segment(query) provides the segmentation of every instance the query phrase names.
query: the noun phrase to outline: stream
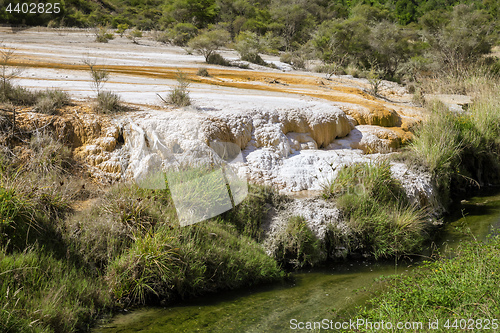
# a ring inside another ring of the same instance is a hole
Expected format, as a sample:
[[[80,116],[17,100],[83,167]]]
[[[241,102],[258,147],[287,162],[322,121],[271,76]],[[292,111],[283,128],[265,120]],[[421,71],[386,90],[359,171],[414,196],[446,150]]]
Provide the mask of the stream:
[[[356,320],[353,316],[355,308],[362,305],[381,284],[375,280],[381,276],[393,274],[403,274],[419,264],[418,259],[401,259],[397,261],[369,261],[359,260],[328,264],[324,267],[293,273],[293,281],[208,295],[165,308],[146,308],[118,314],[109,322],[99,324],[92,332],[97,333],[162,332],[288,332],[293,331],[290,327],[291,320],[295,319],[299,322],[328,320],[339,321]],[[463,201],[453,209],[453,214],[446,219],[446,224],[434,241],[435,247],[443,251],[452,251],[460,242],[471,238],[484,239],[496,229],[500,228],[500,191],[475,197]]]

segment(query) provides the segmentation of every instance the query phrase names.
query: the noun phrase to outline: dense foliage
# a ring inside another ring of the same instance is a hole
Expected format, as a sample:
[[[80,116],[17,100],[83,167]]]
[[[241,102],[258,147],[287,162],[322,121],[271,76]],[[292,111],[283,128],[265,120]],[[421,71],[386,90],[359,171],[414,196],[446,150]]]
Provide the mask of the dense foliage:
[[[9,2],[9,11],[0,11],[0,22],[19,25],[46,25],[50,27],[74,26],[95,28],[97,41],[106,42],[115,36],[107,30],[112,27],[122,38],[127,30],[126,36],[135,42],[142,30],[152,30],[157,41],[189,47],[205,56],[207,62],[220,64],[211,58],[217,56],[216,50],[230,43],[240,54],[242,60],[266,65],[258,53],[278,54],[283,51],[282,60],[290,63],[296,68],[303,68],[306,59],[320,59],[334,74],[342,74],[355,67],[367,72],[374,69],[381,78],[413,83],[420,74],[439,69],[460,71],[465,63],[483,60],[481,56],[489,53],[497,38],[497,28],[499,0],[470,1],[434,0],[423,1],[403,0],[365,0],[343,1],[267,0],[260,2],[248,0],[107,0],[92,2],[77,0],[61,0],[61,11],[56,14],[37,14],[23,13],[17,1]],[[8,5],[5,0],[0,0],[0,4]]]

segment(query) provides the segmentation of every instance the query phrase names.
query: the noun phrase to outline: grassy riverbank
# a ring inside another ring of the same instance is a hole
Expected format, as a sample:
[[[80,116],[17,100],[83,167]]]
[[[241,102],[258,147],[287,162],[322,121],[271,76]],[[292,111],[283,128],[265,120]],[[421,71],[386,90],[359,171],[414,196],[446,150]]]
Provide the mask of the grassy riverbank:
[[[429,328],[429,321],[439,323],[439,331],[461,331],[465,329],[488,330],[494,331],[498,329],[498,319],[500,315],[500,295],[498,287],[500,280],[500,236],[494,236],[485,242],[474,240],[461,244],[450,259],[443,254],[437,261],[429,262],[405,275],[398,275],[386,278],[384,290],[369,301],[367,306],[356,315],[372,322],[410,323],[415,322],[423,322],[423,329],[418,331],[437,331]],[[417,131],[416,136],[409,148],[407,159],[428,169],[432,174],[440,192],[443,204],[464,196],[466,192],[488,184],[499,184],[499,166],[500,102],[498,81],[486,76],[472,75],[463,78],[459,85],[466,93],[474,97],[474,103],[463,113],[450,112],[442,103],[432,102],[427,106],[430,111],[429,121],[423,123]],[[442,89],[455,89],[443,82]]]
[[[500,308],[499,304],[500,292],[498,286],[500,282],[500,236],[494,236],[486,242],[476,241],[467,242],[459,246],[453,258],[443,258],[434,262],[427,262],[407,275],[397,275],[386,279],[385,292],[381,293],[369,301],[370,307],[361,312],[360,316],[371,322],[390,322],[394,324],[400,322],[406,323],[419,322],[423,323],[423,331],[436,331],[428,328],[429,321],[439,321],[439,331],[459,331],[465,328],[496,331],[494,323],[499,327]]]

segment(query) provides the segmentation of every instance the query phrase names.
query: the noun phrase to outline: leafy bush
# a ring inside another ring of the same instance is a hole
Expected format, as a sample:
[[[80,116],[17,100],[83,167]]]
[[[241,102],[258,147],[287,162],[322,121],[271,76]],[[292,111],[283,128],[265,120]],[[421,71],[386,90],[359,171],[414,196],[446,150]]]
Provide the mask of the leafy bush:
[[[136,28],[137,29],[134,29],[127,34],[127,38],[131,40],[134,44],[138,44],[138,38],[140,38],[143,36],[142,31]]]
[[[177,85],[168,93],[166,101],[168,104],[172,104],[178,107],[182,107],[191,105],[191,100],[189,96],[188,85],[189,87],[189,82],[185,73],[179,72],[177,75]]]
[[[102,113],[110,113],[119,112],[125,109],[122,105],[121,99],[119,95],[113,92],[103,91],[98,94],[96,103],[93,108],[95,112]]]
[[[224,30],[213,30],[209,31],[206,31],[195,37],[189,41],[188,46],[192,49],[204,56],[207,63],[210,56],[214,54],[217,50],[226,45],[230,40],[230,36],[228,32]]]
[[[209,77],[210,75],[207,69],[208,68],[202,67],[198,69],[197,74],[198,76]]]
[[[114,39],[114,35],[113,34],[108,32],[109,31],[107,27],[101,26],[100,27],[95,29],[94,33],[95,37],[95,41],[101,43],[106,43],[110,40]]]
[[[35,111],[46,114],[51,114],[49,115],[57,114],[57,110],[62,107],[70,104],[70,98],[68,93],[60,90],[47,90],[41,93],[40,94],[35,105]]]
[[[235,50],[240,54],[241,60],[248,61],[257,64],[266,66],[266,62],[260,57],[259,52],[261,52],[262,48],[259,41],[259,38],[256,33],[251,32],[247,31],[242,31],[236,38],[236,42],[234,45]]]
[[[119,37],[123,37],[123,36],[125,32],[129,27],[129,25],[127,24],[119,24],[118,23],[117,28],[116,32],[121,36]]]
[[[172,29],[167,31],[166,36],[171,44],[181,46],[186,46],[189,41],[197,35],[198,29],[193,24],[189,23],[177,23]]]
[[[295,52],[284,52],[280,57],[280,61],[286,63],[290,64],[295,69],[304,69],[305,67],[305,61],[304,57]]]
[[[246,61],[263,66],[268,66],[268,63],[263,60],[259,54],[246,54],[241,57],[241,60]]]
[[[461,4],[454,7],[451,14],[436,11],[430,12],[423,16],[420,22],[424,27],[425,35],[428,40],[430,45],[429,56],[435,60],[435,66],[438,71],[443,69],[453,73],[458,73],[472,63],[479,59],[482,55],[490,53],[493,43],[495,39],[493,25],[488,14],[480,10],[474,10],[472,5]]]
[[[230,62],[217,53],[214,53],[209,56],[208,57],[206,61],[209,64],[211,64],[223,66],[231,66]]]

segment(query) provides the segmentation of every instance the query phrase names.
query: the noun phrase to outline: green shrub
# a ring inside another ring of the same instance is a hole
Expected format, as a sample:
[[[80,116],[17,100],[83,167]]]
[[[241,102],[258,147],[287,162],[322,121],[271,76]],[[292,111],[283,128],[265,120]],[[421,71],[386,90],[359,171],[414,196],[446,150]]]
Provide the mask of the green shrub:
[[[71,101],[68,93],[60,90],[47,90],[44,92],[40,93],[40,95],[37,99],[35,106],[35,111],[46,114],[52,115],[57,113],[58,109],[66,105],[69,105]]]
[[[336,178],[330,183],[324,186],[324,198],[335,198],[337,206],[342,212],[347,223],[354,232],[359,244],[360,249],[367,250],[377,258],[409,253],[413,253],[419,249],[425,239],[425,232],[427,225],[424,212],[420,209],[410,206],[401,184],[392,177],[389,162],[359,163],[346,166],[339,170]]]
[[[259,54],[254,54],[248,53],[241,56],[241,60],[246,61],[263,66],[268,66],[268,63],[263,60]]]
[[[199,76],[206,77],[210,77],[210,75],[207,69],[208,68],[202,67],[198,69],[197,74]]]
[[[168,93],[166,101],[168,104],[172,104],[178,107],[182,107],[191,105],[191,100],[189,94],[188,85],[189,87],[189,82],[185,73],[179,72],[177,75],[177,85]]]
[[[234,45],[235,49],[240,55],[241,60],[246,61],[260,65],[265,66],[268,64],[261,58],[259,54],[262,50],[262,46],[260,44],[259,38],[257,34],[252,32],[246,31],[242,31],[236,38],[236,42]]]
[[[123,35],[125,32],[129,27],[129,25],[127,24],[119,24],[118,23],[117,28],[116,32],[121,36],[119,37],[123,37]]]
[[[100,28],[96,28],[94,33],[95,37],[95,41],[101,43],[106,43],[110,40],[114,39],[114,35],[113,34],[108,32],[108,28],[103,26],[98,27]]]
[[[189,47],[204,56],[207,63],[210,56],[214,54],[218,50],[222,47],[226,45],[230,40],[230,36],[228,32],[224,30],[216,30],[206,31],[195,37],[190,40],[188,44]]]
[[[113,92],[107,91],[103,91],[98,94],[96,103],[93,108],[95,112],[102,113],[113,113],[123,111],[124,107],[122,105],[121,99],[119,95]]]
[[[177,23],[172,29],[168,31],[166,35],[168,36],[168,41],[174,45],[181,46],[186,46],[189,41],[197,35],[198,29],[193,24],[189,23]]]
[[[138,38],[141,38],[143,35],[142,31],[136,28],[137,29],[134,29],[127,34],[127,38],[131,40],[134,44],[138,44]]]
[[[284,52],[280,57],[280,61],[286,63],[290,64],[295,69],[304,69],[305,67],[305,58],[299,55],[298,53],[294,52]]]
[[[214,54],[209,55],[206,60],[207,63],[210,64],[225,66],[231,66],[230,62],[217,53],[212,53]]]
[[[346,66],[345,71],[347,75],[351,75],[352,77],[357,78],[361,76],[362,74],[362,70],[357,66],[351,63]]]
[[[317,66],[314,70],[317,72],[321,73],[325,73],[325,79],[330,80],[333,75],[342,75],[346,74],[344,70],[340,65],[335,63],[330,63],[332,64],[325,64]]]
[[[288,220],[285,228],[277,237],[277,248],[274,255],[279,262],[286,264],[292,264],[294,268],[299,268],[308,265],[312,266],[322,261],[326,258],[326,254],[320,241],[309,228],[303,217],[297,216],[293,216]]]

